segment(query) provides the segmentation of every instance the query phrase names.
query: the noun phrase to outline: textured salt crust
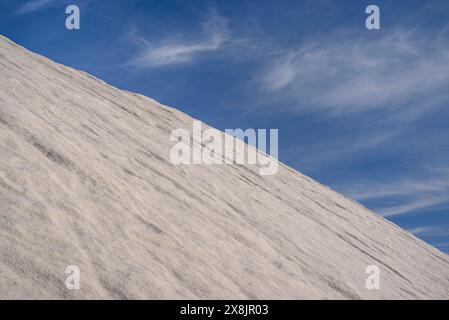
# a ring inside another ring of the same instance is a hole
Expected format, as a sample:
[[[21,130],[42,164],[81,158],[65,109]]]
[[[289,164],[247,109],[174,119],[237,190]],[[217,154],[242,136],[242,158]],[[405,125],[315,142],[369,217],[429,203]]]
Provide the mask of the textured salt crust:
[[[143,96],[119,90],[87,74],[55,63],[0,37],[0,298],[75,299],[102,298],[127,299],[203,298],[208,299],[310,299],[315,298],[338,299],[406,299],[449,298],[449,260],[448,256],[344,196],[282,164],[276,176],[260,176],[256,166],[205,165],[173,166],[169,159],[170,148],[169,133],[176,128],[191,130],[192,118]],[[81,269],[81,290],[70,291],[65,288],[66,265],[79,265]],[[367,290],[365,268],[373,263],[381,269],[380,290]]]

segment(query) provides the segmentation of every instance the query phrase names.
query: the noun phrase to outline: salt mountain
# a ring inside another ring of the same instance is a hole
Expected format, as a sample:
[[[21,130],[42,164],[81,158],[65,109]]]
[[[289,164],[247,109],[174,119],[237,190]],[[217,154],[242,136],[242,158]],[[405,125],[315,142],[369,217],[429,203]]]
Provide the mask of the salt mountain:
[[[357,203],[282,164],[274,176],[260,176],[256,165],[204,165],[174,166],[170,161],[170,132],[177,128],[191,129],[193,118],[141,95],[119,90],[87,74],[55,63],[0,37],[0,298],[136,299],[195,298],[267,299],[326,298],[335,299],[424,298],[449,299],[449,257]],[[80,266],[80,290],[68,290],[65,285],[68,265]],[[380,290],[368,290],[365,285],[368,265],[376,265],[380,271]]]

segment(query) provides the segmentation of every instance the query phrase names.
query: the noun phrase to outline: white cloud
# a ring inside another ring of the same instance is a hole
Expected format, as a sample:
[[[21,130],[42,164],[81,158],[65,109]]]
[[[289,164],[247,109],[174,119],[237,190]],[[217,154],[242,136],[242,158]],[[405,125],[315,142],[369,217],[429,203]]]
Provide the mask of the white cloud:
[[[55,2],[55,0],[31,0],[26,3],[17,9],[16,12],[18,14],[24,14],[34,12],[39,10]]]
[[[447,168],[428,168],[426,178],[416,179],[405,179],[389,183],[387,182],[378,182],[366,181],[353,186],[341,188],[345,193],[359,201],[363,201],[374,200],[388,203],[391,198],[400,204],[379,207],[373,210],[384,216],[393,216],[405,214],[436,206],[449,204],[449,173]]]
[[[342,114],[363,111],[376,108],[394,107],[405,103],[432,99],[433,94],[446,91],[449,84],[449,46],[440,34],[432,36],[398,29],[387,33],[380,33],[374,37],[366,33],[359,35],[349,35],[336,32],[316,42],[305,45],[296,50],[281,54],[264,72],[259,84],[262,90],[267,91],[276,99],[285,99],[297,105],[296,111],[329,110],[336,114]]]
[[[416,211],[420,209],[429,208],[439,205],[444,204],[448,202],[448,195],[443,196],[431,196],[420,198],[415,200],[411,200],[403,204],[395,206],[386,207],[375,210],[383,216],[388,217],[406,214]]]
[[[449,193],[449,176],[441,179],[431,179],[433,178],[418,180],[405,179],[401,181],[389,184],[377,183],[372,183],[367,185],[363,183],[359,185],[359,186],[348,191],[352,196],[359,200],[366,200],[384,197],[399,196],[407,196],[421,194],[425,193],[440,192],[444,191]]]
[[[437,236],[435,237],[445,236],[449,235],[449,228],[437,226],[420,226],[422,227],[418,227],[408,230],[411,233],[417,236]],[[440,246],[444,246],[441,243]]]
[[[282,88],[288,85],[292,81],[293,81],[296,75],[296,71],[293,64],[295,56],[291,54],[286,57],[275,62],[271,68],[270,72],[268,72],[263,80],[268,88],[272,90],[277,90]]]
[[[145,67],[151,67],[168,65],[186,63],[193,61],[200,54],[205,52],[218,50],[229,37],[229,30],[227,24],[227,20],[214,13],[209,15],[207,19],[203,24],[204,35],[199,39],[166,40],[165,42],[154,45],[145,40],[141,39],[137,42],[143,44],[143,49],[139,56],[132,61],[133,65]]]

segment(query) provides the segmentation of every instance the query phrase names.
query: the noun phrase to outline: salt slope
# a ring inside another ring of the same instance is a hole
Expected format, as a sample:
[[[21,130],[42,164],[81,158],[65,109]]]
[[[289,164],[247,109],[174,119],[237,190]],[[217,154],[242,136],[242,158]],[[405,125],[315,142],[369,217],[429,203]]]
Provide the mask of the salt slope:
[[[202,298],[265,299],[327,298],[331,299],[430,298],[447,299],[449,295],[449,257],[344,196],[282,164],[275,176],[260,176],[256,166],[173,166],[169,160],[171,129],[180,128],[191,130],[193,118],[143,96],[119,90],[87,74],[55,63],[41,56],[34,54],[4,38],[0,38],[0,298],[77,299],[99,298],[128,299]],[[382,289],[370,291],[365,288],[365,268],[372,263],[380,267]],[[81,290],[70,291],[65,288],[66,265],[79,265],[81,269]]]

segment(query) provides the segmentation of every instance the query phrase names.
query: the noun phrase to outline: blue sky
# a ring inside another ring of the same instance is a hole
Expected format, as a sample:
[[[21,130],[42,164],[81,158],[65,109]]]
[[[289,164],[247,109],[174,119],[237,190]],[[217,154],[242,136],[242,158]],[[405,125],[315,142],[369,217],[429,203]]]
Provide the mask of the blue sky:
[[[279,128],[280,160],[325,184],[347,194],[445,252],[449,251],[449,2],[445,0],[365,1],[361,0],[245,1],[58,0],[0,0],[0,33],[31,50],[64,64],[86,71],[120,88],[142,93],[168,105],[173,106],[217,128]],[[65,9],[68,4],[77,4],[81,11],[81,29],[68,31],[65,27]],[[365,8],[370,4],[379,5],[381,13],[381,30],[366,30],[365,25]]]

